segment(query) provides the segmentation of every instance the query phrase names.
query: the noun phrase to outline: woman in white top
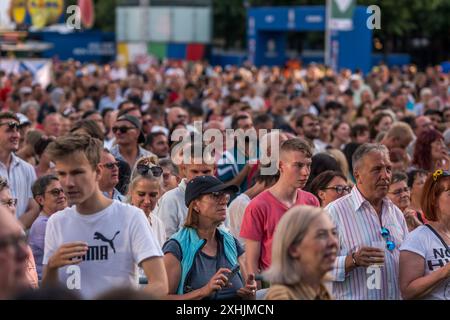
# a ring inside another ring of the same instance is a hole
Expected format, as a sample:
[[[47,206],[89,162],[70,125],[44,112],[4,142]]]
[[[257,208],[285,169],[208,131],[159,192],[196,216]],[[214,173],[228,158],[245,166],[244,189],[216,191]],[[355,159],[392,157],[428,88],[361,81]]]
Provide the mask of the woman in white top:
[[[141,158],[137,163],[136,167],[132,174],[132,179],[128,187],[128,202],[133,205],[143,210],[149,221],[154,234],[158,243],[162,246],[166,240],[165,226],[161,220],[155,215],[151,214],[162,194],[162,168],[149,161],[145,161]]]
[[[426,218],[430,224],[420,226],[410,233],[400,248],[400,287],[403,299],[417,299],[450,300],[450,189],[450,172],[441,170],[436,170],[433,174],[428,177],[423,189],[421,205]]]

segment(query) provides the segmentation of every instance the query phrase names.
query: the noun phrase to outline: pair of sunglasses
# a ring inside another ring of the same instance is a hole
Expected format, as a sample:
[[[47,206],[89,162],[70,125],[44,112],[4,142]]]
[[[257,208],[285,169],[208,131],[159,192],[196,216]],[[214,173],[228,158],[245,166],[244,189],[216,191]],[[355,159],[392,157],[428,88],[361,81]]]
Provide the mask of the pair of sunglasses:
[[[207,194],[213,197],[214,199],[214,200],[218,201],[224,198],[225,197],[229,198],[230,196],[230,194],[222,191],[217,191],[219,192],[214,192]]]
[[[157,166],[150,166],[143,164],[138,164],[136,168],[137,172],[141,175],[145,176],[150,174],[155,177],[159,177],[162,175],[163,171],[163,170],[161,167]]]
[[[113,133],[115,133],[119,132],[123,134],[127,133],[130,130],[137,129],[134,127],[113,127],[112,129]]]
[[[104,167],[110,170],[112,170],[116,167],[119,168],[119,162],[109,162],[111,163],[107,163],[103,164]]]
[[[381,235],[386,242],[386,247],[389,251],[393,251],[394,250],[396,246],[394,242],[391,240],[389,240],[391,235],[390,236],[390,232],[386,227],[382,227],[381,230]]]
[[[4,125],[8,126],[8,129],[12,131],[13,130],[19,130],[21,127],[22,126],[18,123],[13,121],[10,122],[0,123],[0,126],[6,126]]]

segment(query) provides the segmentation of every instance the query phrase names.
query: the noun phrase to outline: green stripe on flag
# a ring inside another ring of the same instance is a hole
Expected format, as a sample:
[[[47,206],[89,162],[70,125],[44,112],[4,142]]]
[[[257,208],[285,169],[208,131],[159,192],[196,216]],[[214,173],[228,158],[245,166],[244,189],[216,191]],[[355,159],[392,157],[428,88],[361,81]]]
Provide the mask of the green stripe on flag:
[[[163,59],[167,57],[167,44],[165,43],[159,43],[153,42],[148,44],[148,53],[154,56],[159,59]]]

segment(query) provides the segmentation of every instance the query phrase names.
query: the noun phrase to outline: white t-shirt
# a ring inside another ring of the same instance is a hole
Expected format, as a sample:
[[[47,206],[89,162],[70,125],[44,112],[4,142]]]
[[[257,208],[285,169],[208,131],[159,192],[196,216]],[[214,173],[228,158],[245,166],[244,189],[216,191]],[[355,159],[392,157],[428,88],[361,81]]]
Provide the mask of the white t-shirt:
[[[77,212],[75,206],[63,210],[51,216],[47,224],[45,240],[45,250],[43,264],[47,264],[49,259],[62,244],[78,241],[86,242],[89,247],[88,253],[83,257],[83,261],[79,264],[74,266],[66,266],[59,269],[59,279],[62,284],[72,290],[77,290],[83,298],[90,299],[107,290],[117,287],[137,287],[138,281],[138,264],[148,258],[163,255],[150,227],[149,223],[142,210],[127,204],[114,200],[112,204],[100,212],[89,215],[82,215]]]
[[[151,228],[156,239],[160,246],[161,249],[162,247],[166,241],[167,237],[166,236],[166,232],[164,224],[162,220],[155,215],[151,214],[150,214],[148,218]]]
[[[409,251],[417,254],[424,258],[425,270],[425,276],[443,267],[450,262],[450,252],[446,252],[445,247],[435,234],[426,226],[420,226],[407,235],[406,239],[402,244],[399,251]],[[450,278],[448,278],[427,295],[422,297],[423,300],[450,300]]]
[[[245,244],[245,240],[239,236],[243,218],[246,209],[251,200],[244,192],[231,202],[228,208],[228,216],[230,220],[230,231],[234,237],[238,239],[240,243],[244,246]]]

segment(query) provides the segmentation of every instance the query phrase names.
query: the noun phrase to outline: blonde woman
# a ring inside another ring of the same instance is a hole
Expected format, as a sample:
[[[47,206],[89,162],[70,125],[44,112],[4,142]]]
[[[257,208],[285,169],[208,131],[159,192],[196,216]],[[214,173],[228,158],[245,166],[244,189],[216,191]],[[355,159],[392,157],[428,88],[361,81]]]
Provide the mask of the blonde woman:
[[[265,298],[267,300],[330,300],[331,296],[324,284],[325,274],[333,269],[333,264],[336,258],[338,243],[335,226],[323,209],[310,206],[296,206],[288,211],[282,218],[277,226],[274,236],[272,254],[272,265],[263,275],[265,279],[271,283],[270,287]]]
[[[151,157],[144,157],[138,160],[135,168],[132,173],[132,177],[128,187],[128,202],[133,205],[143,210],[149,221],[153,232],[161,248],[166,240],[166,236],[165,227],[163,223],[157,216],[152,214],[152,212],[156,206],[157,202],[163,193],[162,184],[162,168],[155,164],[156,160]]]

